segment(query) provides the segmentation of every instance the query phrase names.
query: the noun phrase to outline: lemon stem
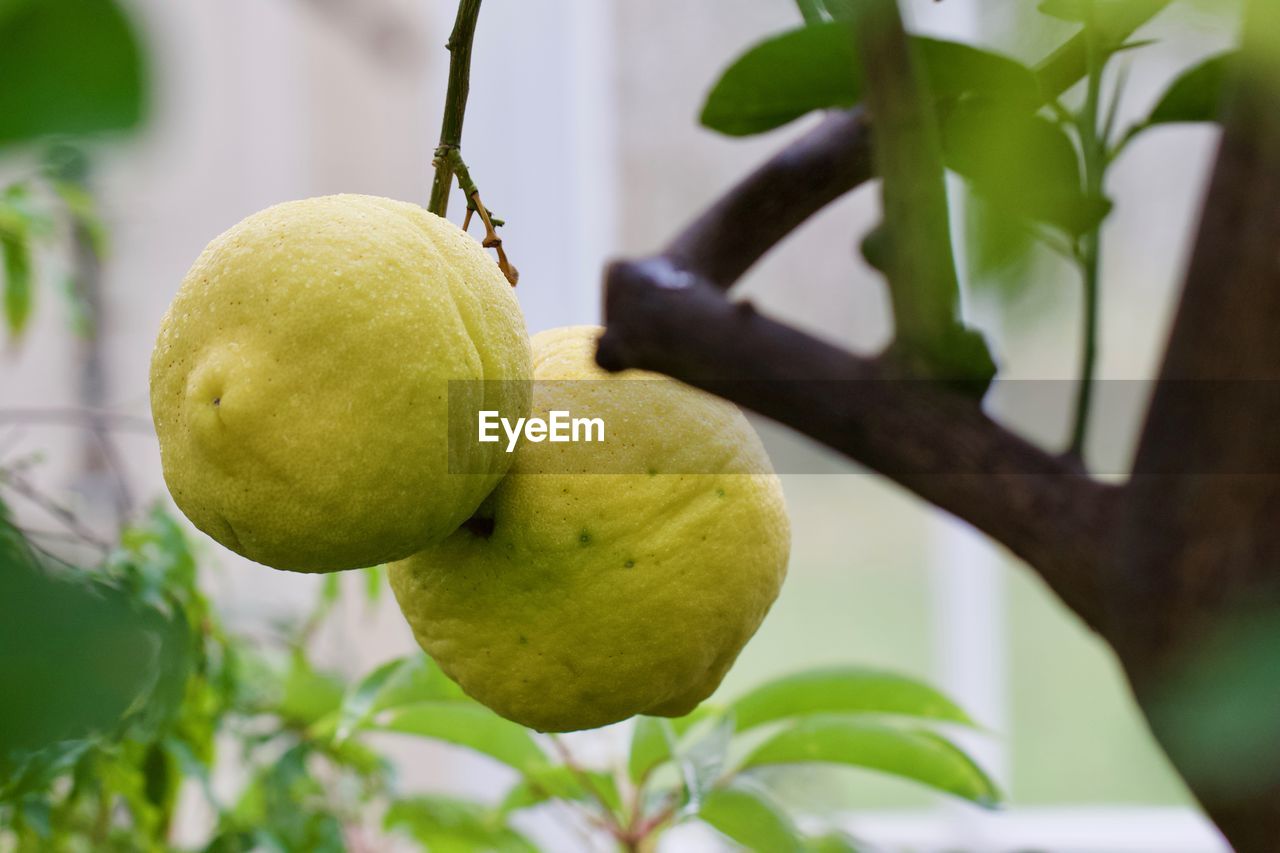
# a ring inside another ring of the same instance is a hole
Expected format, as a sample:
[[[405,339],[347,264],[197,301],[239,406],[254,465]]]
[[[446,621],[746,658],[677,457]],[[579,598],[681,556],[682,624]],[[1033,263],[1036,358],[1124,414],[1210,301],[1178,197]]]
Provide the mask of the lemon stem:
[[[444,218],[448,209],[450,186],[456,170],[456,155],[460,147],[468,96],[472,46],[482,0],[460,0],[454,26],[446,46],[450,54],[450,65],[440,140],[433,159],[435,174],[428,210]]]
[[[454,26],[446,46],[450,54],[450,65],[440,140],[433,157],[435,173],[428,210],[443,218],[447,216],[451,184],[454,177],[467,200],[467,211],[463,225],[464,231],[468,227],[473,213],[478,214],[487,232],[481,244],[496,251],[499,267],[513,288],[518,280],[518,272],[507,256],[496,228],[504,223],[493,216],[480,200],[479,192],[461,156],[461,138],[469,92],[469,82],[472,48],[481,0],[461,0]]]

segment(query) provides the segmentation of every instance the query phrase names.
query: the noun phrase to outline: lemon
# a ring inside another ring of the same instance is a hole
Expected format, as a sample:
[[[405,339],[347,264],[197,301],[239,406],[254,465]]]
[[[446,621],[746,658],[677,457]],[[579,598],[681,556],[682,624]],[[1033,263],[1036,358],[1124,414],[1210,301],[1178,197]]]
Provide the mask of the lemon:
[[[517,302],[496,263],[462,229],[411,204],[368,196],[340,195],[284,203],[252,215],[212,241],[191,268],[163,320],[151,363],[151,404],[165,479],[174,501],[196,526],[230,549],[264,565],[299,571],[328,571],[366,566],[404,557],[451,533],[473,513],[510,465],[509,456],[492,444],[469,447],[450,474],[447,441],[449,380],[527,380],[531,371],[529,341]],[[490,408],[520,417],[529,407],[527,383],[465,383]]]
[[[713,692],[778,595],[789,553],[789,525],[778,480],[752,427],[733,405],[674,381],[632,370],[613,378],[593,364],[596,327],[571,327],[535,336],[533,414],[545,417],[552,409],[600,417],[606,425],[605,442],[558,443],[522,441],[515,451],[516,463],[473,520],[442,542],[390,567],[392,589],[419,643],[468,694],[509,719],[544,732],[597,727],[638,714],[680,716]]]

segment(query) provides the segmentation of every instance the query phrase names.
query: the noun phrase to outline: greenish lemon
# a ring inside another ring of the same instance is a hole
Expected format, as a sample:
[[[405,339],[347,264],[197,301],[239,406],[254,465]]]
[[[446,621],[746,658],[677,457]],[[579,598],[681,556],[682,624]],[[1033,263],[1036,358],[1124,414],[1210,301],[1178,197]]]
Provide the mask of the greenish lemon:
[[[506,471],[511,459],[496,444],[463,448],[450,474],[448,439],[449,380],[472,380],[457,387],[484,400],[461,400],[521,417],[529,409],[528,385],[519,381],[478,383],[473,380],[527,380],[531,373],[529,341],[518,305],[500,270],[477,242],[451,223],[411,204],[369,196],[339,195],[284,203],[250,216],[211,242],[189,271],[162,322],[151,364],[151,403],[165,479],[175,503],[200,530],[251,560],[281,569],[316,572],[362,567],[402,558],[446,537],[470,516]]]
[[[557,443],[521,441],[514,466],[471,522],[448,538],[389,568],[393,591],[419,643],[468,694],[509,719],[545,732],[599,727],[638,714],[677,716],[687,713],[714,691],[779,594],[789,554],[789,525],[780,484],[752,427],[735,406],[675,381],[634,371],[610,377],[593,364],[597,327],[574,327],[542,333],[534,337],[534,415],[560,410],[601,417],[606,426],[606,442]]]

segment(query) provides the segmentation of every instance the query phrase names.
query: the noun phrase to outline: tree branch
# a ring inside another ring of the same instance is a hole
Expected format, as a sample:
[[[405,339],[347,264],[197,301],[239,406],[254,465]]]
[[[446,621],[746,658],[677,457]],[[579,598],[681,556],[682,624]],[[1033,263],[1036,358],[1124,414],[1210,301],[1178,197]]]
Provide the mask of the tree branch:
[[[800,137],[730,190],[675,237],[662,254],[678,267],[698,271],[708,283],[727,290],[764,254],[817,211],[873,177],[870,125],[861,107],[848,111],[830,112],[817,127]]]
[[[608,370],[635,368],[660,372],[716,394],[783,423],[890,478],[934,504],[975,525],[1031,564],[1069,607],[1096,629],[1102,624],[1098,572],[1102,564],[1116,490],[1091,481],[1075,463],[1046,453],[991,421],[972,398],[929,381],[903,378],[890,361],[855,356],[759,315],[746,304],[729,304],[709,283],[661,258],[612,265],[607,274],[606,330],[596,358]]]
[[[1184,289],[1124,502],[1123,531],[1112,597],[1116,613],[1129,613],[1114,641],[1156,734],[1204,807],[1240,853],[1273,851],[1280,834],[1280,765],[1274,747],[1280,734],[1275,708],[1263,704],[1266,724],[1232,726],[1223,732],[1188,734],[1188,719],[1238,719],[1257,702],[1247,691],[1275,679],[1273,662],[1263,671],[1248,672],[1249,649],[1230,645],[1205,662],[1205,651],[1264,616],[1264,628],[1249,635],[1253,650],[1265,649],[1271,663],[1280,638],[1274,618],[1280,611],[1280,493],[1280,393],[1280,173],[1280,7],[1272,0],[1250,0],[1243,29],[1244,48],[1224,120],[1224,131]],[[1237,673],[1235,692],[1196,680],[1205,667]],[[1243,782],[1230,756],[1249,756],[1251,781]]]
[[[794,428],[885,475],[929,501],[978,527],[1028,562],[1075,612],[1094,628],[1103,627],[1101,575],[1107,567],[1107,546],[1119,490],[1091,481],[1077,463],[1048,454],[1001,427],[983,413],[979,404],[943,386],[902,377],[887,360],[857,357],[725,301],[721,295],[766,252],[819,209],[873,176],[870,121],[862,108],[833,114],[745,179],[686,228],[656,258],[613,265],[606,274],[606,329],[596,359],[609,371],[636,368],[660,372],[718,394]],[[1087,58],[1078,35],[1041,65],[1039,72],[1047,96],[1055,96],[1085,74]],[[1151,0],[1123,22],[1128,34],[1166,6],[1169,0]]]

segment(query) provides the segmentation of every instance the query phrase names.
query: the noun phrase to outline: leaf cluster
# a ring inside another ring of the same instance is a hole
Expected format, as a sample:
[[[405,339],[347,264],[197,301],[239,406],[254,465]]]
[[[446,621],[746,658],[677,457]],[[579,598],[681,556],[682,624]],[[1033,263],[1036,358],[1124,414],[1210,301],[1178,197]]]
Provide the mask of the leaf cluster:
[[[574,756],[566,739],[526,730],[469,699],[430,659],[420,653],[386,662],[355,682],[315,665],[306,642],[342,595],[338,580],[325,583],[313,614],[264,638],[230,632],[200,585],[199,561],[178,521],[158,508],[123,532],[119,547],[92,571],[58,564],[32,545],[6,513],[0,523],[0,609],[0,681],[11,699],[0,708],[0,842],[17,850],[72,849],[169,850],[182,804],[196,794],[215,821],[197,850],[347,850],[354,835],[397,834],[430,850],[533,850],[537,845],[519,828],[525,810],[550,807],[586,831],[609,834],[626,848],[649,843],[673,825],[698,819],[743,844],[793,850],[853,850],[858,844],[839,835],[807,836],[770,792],[771,768],[812,764],[853,767],[899,777],[989,808],[1000,800],[995,784],[937,728],[973,724],[957,706],[926,684],[888,673],[849,667],[801,673],[768,682],[723,707],[704,706],[681,719],[637,718],[626,756],[615,766],[587,767]],[[498,799],[484,802],[401,791],[393,775],[396,738],[429,739],[471,751],[509,769],[511,782]],[[381,574],[371,569],[362,580],[367,596],[381,595]],[[213,781],[238,766],[233,793]]]

